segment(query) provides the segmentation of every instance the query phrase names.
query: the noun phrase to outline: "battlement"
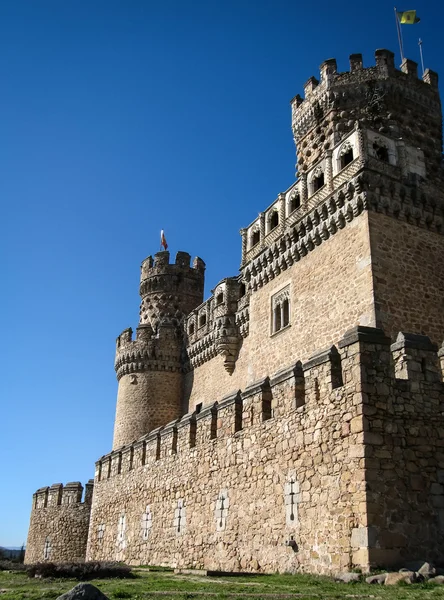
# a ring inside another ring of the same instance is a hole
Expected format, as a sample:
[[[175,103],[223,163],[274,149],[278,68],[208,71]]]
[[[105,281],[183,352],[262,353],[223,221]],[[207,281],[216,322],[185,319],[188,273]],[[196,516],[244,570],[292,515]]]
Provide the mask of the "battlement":
[[[342,85],[348,85],[353,82],[360,84],[364,82],[386,79],[390,77],[396,78],[402,83],[414,86],[421,93],[432,96],[438,94],[438,74],[430,69],[426,69],[422,78],[418,78],[418,64],[413,60],[405,58],[402,63],[399,70],[395,68],[394,59],[394,53],[385,49],[377,49],[375,53],[375,65],[364,68],[362,53],[352,54],[349,57],[350,70],[345,72],[338,72],[336,58],[327,59],[320,66],[320,75],[319,80],[312,75],[304,85],[305,100],[299,94],[291,101],[292,109],[296,112],[300,108],[305,109],[304,102],[310,100],[313,94],[332,87]]]
[[[150,324],[155,331],[161,322],[169,321],[177,325],[183,316],[189,313],[193,308],[201,303],[203,299],[205,264],[199,257],[195,258],[190,268],[190,255],[185,252],[177,252],[174,265],[169,262],[170,255],[169,251],[161,251],[143,261],[141,266],[140,295],[142,299],[140,309],[140,325]]]
[[[205,270],[205,263],[200,257],[194,257],[193,264],[190,268],[191,255],[187,252],[179,251],[176,254],[175,262],[170,264],[170,255],[169,251],[160,251],[153,256],[155,257],[149,256],[142,262],[141,269],[141,282],[154,275],[164,273],[177,274],[181,272],[185,274],[195,273],[199,273],[203,274]]]
[[[366,153],[359,152],[364,163],[367,154],[394,165],[395,146],[408,146],[407,157],[413,165],[413,171],[431,180],[439,180],[442,173],[442,117],[437,74],[427,69],[422,79],[418,79],[416,62],[405,58],[399,71],[394,67],[394,54],[388,50],[376,50],[375,55],[375,66],[363,68],[362,54],[350,55],[350,71],[339,73],[335,59],[326,60],[320,67],[320,81],[312,76],[304,86],[305,100],[299,94],[291,101],[292,111],[292,128],[297,151],[296,175],[302,179],[301,201],[306,187],[313,192],[325,186],[332,188],[331,170],[335,168],[334,149],[343,144],[339,151],[339,168],[348,165],[357,155],[358,148],[346,140],[354,129],[373,130],[373,137]],[[418,157],[412,157],[419,150],[422,154],[420,161],[427,163],[425,168],[418,170]],[[317,170],[311,183],[309,174],[312,169]]]
[[[245,390],[236,390],[215,402],[210,402],[198,413],[190,413],[150,432],[133,443],[119,448],[104,456],[96,464],[96,482],[104,480],[206,444],[240,435],[254,425],[271,427],[276,418],[288,417],[294,412],[308,416],[310,411],[332,402],[339,403],[347,396],[360,389],[374,395],[370,402],[377,402],[378,394],[385,399],[389,396],[396,399],[396,414],[420,411],[431,418],[444,409],[443,359],[444,347],[440,350],[425,336],[400,333],[394,345],[381,329],[358,326],[347,332],[337,345],[318,352],[303,364],[299,361],[251,385]]]
[[[141,325],[137,328],[136,339],[133,340],[133,333],[131,328],[125,329],[116,341],[115,369],[118,381],[126,374],[150,371],[166,371],[181,372],[181,366],[180,360],[181,350],[177,328],[169,321],[164,321],[159,324],[155,335],[150,324]]]
[[[33,510],[59,507],[60,506],[87,505],[91,505],[94,484],[94,480],[89,480],[86,484],[84,488],[80,482],[71,482],[64,485],[60,483],[53,484],[49,487],[43,487],[38,489],[33,495]],[[84,489],[85,491],[84,499],[82,498]]]

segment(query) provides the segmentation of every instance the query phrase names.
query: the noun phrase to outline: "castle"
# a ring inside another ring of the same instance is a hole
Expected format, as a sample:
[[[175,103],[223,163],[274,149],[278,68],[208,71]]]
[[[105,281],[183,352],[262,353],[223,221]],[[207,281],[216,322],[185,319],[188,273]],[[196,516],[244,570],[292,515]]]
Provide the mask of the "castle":
[[[127,328],[117,338],[115,367],[119,383],[113,449],[96,462],[95,477],[84,490],[79,482],[41,488],[34,494],[25,562],[77,560],[118,560],[128,563],[227,571],[332,573],[354,567],[391,566],[409,559],[444,560],[444,381],[444,189],[442,158],[442,118],[437,75],[428,69],[419,80],[416,63],[406,58],[397,71],[392,51],[376,50],[374,66],[364,68],[361,54],[350,55],[350,72],[338,72],[334,58],[320,66],[320,81],[312,76],[304,86],[304,100],[298,94],[292,101],[292,128],[297,149],[297,180],[242,231],[241,275],[220,280],[210,298],[203,301],[205,263],[179,251],[173,264],[166,250],[142,261],[140,321],[135,335]]]

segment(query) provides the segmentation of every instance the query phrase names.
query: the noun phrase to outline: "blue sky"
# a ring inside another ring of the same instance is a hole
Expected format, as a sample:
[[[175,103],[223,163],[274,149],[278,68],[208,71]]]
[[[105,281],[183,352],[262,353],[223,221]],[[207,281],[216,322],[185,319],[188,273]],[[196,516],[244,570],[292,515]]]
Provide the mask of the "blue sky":
[[[137,325],[139,268],[142,259],[158,250],[160,228],[164,228],[171,251],[185,250],[207,262],[206,296],[219,280],[238,273],[241,246],[239,232],[294,181],[295,151],[291,133],[289,102],[326,58],[337,57],[339,70],[347,70],[349,53],[363,52],[365,66],[373,65],[375,48],[392,48],[400,64],[392,4],[379,0],[369,3],[321,0],[317,2],[224,0],[154,2],[150,0],[3,0],[0,4],[0,195],[2,206],[0,246],[3,285],[0,303],[3,336],[0,437],[3,456],[0,501],[0,545],[19,545],[26,540],[32,493],[39,487],[57,482],[84,481],[93,476],[94,461],[111,447],[117,385],[113,368],[115,338],[125,327]],[[406,55],[418,61],[418,36],[423,37],[425,65],[443,74],[442,5],[438,0],[402,5],[398,9],[417,9],[421,23],[404,27]]]

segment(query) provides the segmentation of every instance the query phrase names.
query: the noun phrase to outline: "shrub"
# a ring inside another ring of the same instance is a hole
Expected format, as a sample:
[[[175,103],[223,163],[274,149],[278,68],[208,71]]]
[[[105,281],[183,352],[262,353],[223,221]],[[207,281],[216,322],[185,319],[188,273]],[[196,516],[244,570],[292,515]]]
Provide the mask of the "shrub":
[[[21,571],[25,570],[26,567],[23,563],[11,560],[5,559],[0,558],[0,571],[6,571],[4,570],[15,571]]]
[[[74,562],[64,563],[57,563],[46,562],[26,565],[26,570],[29,577],[58,578],[73,578],[81,581],[102,578],[127,578],[132,577],[131,568],[121,563],[109,562],[90,562],[78,563]]]

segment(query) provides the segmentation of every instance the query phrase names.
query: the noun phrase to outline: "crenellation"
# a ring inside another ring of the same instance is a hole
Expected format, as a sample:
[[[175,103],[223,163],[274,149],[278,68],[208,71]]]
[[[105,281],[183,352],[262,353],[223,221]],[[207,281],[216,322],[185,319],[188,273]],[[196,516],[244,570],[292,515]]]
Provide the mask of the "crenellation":
[[[51,507],[60,506],[62,498],[63,484],[59,483],[51,485],[48,492],[48,499],[47,506]]]
[[[83,491],[83,487],[80,482],[71,482],[62,486],[61,494],[60,499],[60,504],[64,505],[68,505],[77,503],[81,502],[82,498]]]
[[[350,71],[351,73],[355,71],[362,70],[363,68],[363,61],[362,54],[358,53],[354,54],[351,54],[349,57]]]
[[[401,71],[405,73],[411,77],[417,79],[418,77],[418,64],[414,61],[410,59],[405,58],[402,63],[400,69],[401,67]]]
[[[177,453],[178,449],[177,445],[178,437],[178,424],[180,420],[177,419],[165,425],[162,429],[160,433],[160,458],[164,458],[172,455]]]
[[[85,496],[82,502],[83,487],[80,482],[71,482],[64,485],[59,483],[37,490],[33,497],[33,507],[31,513],[30,527],[26,546],[25,563],[41,562],[45,560],[60,562],[71,560],[80,562],[85,560],[94,482],[90,479],[85,486]]]

